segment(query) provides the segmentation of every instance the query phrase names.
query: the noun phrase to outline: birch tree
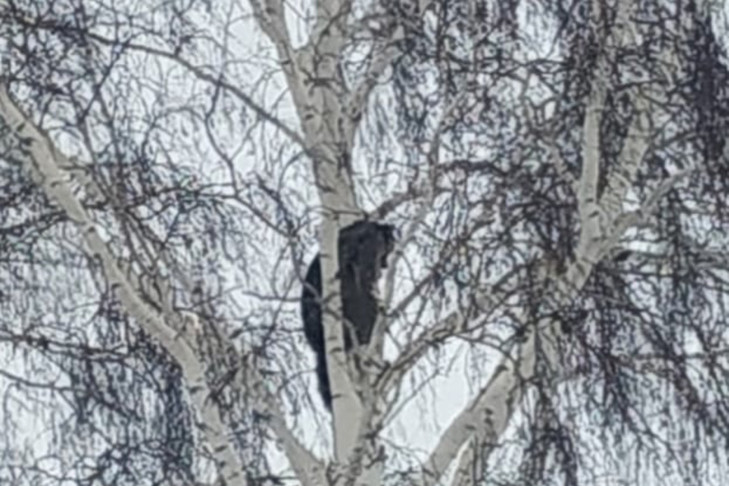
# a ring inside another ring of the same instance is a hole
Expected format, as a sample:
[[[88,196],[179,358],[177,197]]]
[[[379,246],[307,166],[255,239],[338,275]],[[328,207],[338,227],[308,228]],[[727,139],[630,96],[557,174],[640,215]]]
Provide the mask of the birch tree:
[[[95,0],[0,0],[0,360],[0,392],[3,396],[0,484],[400,485],[543,484],[724,484],[729,440],[727,234],[729,83],[724,6],[708,1],[519,1],[177,0],[130,2]],[[364,218],[398,226],[400,235],[379,289],[381,307],[372,343],[345,354],[337,262],[339,229]],[[302,336],[298,302],[307,266],[317,252],[322,254],[324,330],[334,409],[328,414],[316,393],[313,357]]]

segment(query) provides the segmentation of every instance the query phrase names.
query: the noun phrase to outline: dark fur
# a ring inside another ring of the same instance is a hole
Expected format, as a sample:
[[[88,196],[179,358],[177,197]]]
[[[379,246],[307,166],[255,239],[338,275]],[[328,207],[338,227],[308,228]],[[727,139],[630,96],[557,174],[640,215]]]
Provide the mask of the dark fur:
[[[381,269],[387,267],[387,258],[394,246],[394,227],[373,222],[359,221],[341,230],[339,237],[339,273],[340,287],[344,317],[349,324],[344,327],[345,352],[351,350],[354,344],[350,330],[354,330],[356,344],[365,345],[369,343],[378,312],[378,303],[373,290],[382,273]],[[326,356],[322,318],[321,299],[322,285],[320,255],[318,253],[311,263],[307,272],[301,298],[301,311],[306,339],[316,354],[317,358],[317,371],[320,392],[325,405],[330,411],[332,399],[326,363]]]

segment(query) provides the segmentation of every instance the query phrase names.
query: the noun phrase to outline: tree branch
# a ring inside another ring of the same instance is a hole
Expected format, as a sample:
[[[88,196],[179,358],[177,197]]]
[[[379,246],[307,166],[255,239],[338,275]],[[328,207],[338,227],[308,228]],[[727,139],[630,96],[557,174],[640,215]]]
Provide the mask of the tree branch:
[[[613,186],[599,202],[595,200],[601,155],[599,151],[599,113],[603,100],[602,88],[596,79],[592,88],[598,90],[592,94],[585,119],[583,149],[583,169],[578,185],[578,199],[581,230],[576,250],[575,260],[555,282],[557,291],[553,305],[559,307],[569,301],[584,285],[594,266],[610,241],[606,224],[618,216],[628,187],[632,183],[648,147],[648,136],[643,129],[643,117],[647,115],[646,101],[639,98],[634,101],[639,115],[633,119],[626,145],[620,155],[618,168],[611,176],[609,184]],[[556,349],[552,345],[562,332],[554,319],[545,318],[535,326],[528,327],[523,344],[519,346],[515,357],[505,356],[489,382],[447,429],[425,464],[419,484],[429,486],[437,484],[445,471],[474,434],[485,439],[488,446],[483,448],[484,460],[488,458],[495,448],[524,392],[524,384],[534,375],[538,340],[541,355],[556,364]],[[628,17],[629,2],[622,0],[617,5],[620,28],[615,34],[619,45],[635,39]]]
[[[66,168],[75,167],[62,153],[55,148],[50,138],[30,120],[11,99],[4,84],[0,84],[0,115],[18,140],[14,145],[12,141],[8,157],[18,159],[51,200],[55,201],[77,227],[91,254],[99,260],[107,280],[129,314],[135,318],[141,327],[160,343],[181,365],[190,396],[204,423],[203,430],[221,474],[227,484],[244,486],[248,483],[242,473],[245,469],[229,439],[233,434],[225,424],[214,402],[208,399],[211,395],[203,366],[196,356],[190,335],[186,330],[200,327],[195,314],[175,315],[169,309],[163,316],[141,298],[135,285],[123,272],[108,246],[102,239],[93,222],[69,186]],[[313,486],[321,483],[321,464],[301,446],[283,421],[281,411],[275,403],[259,404],[263,400],[258,396],[258,408],[265,411],[271,426],[283,443],[289,459],[296,470],[303,484]],[[248,366],[248,374],[255,388],[260,389],[261,377]]]
[[[59,166],[58,160],[65,157],[54,147],[48,136],[35,127],[33,123],[11,100],[4,84],[0,84],[0,112],[6,123],[13,131],[21,147],[12,147],[11,155],[21,161],[36,183],[41,186],[49,198],[57,203],[77,227],[92,256],[99,260],[105,275],[115,293],[128,311],[146,331],[164,346],[182,367],[190,393],[205,423],[204,432],[222,476],[228,484],[246,486],[246,479],[241,473],[244,469],[228,439],[230,435],[217,410],[206,398],[209,394],[203,371],[192,350],[187,344],[177,338],[175,330],[167,324],[159,313],[142,300],[117,264],[111,252],[82,206],[75,196]]]

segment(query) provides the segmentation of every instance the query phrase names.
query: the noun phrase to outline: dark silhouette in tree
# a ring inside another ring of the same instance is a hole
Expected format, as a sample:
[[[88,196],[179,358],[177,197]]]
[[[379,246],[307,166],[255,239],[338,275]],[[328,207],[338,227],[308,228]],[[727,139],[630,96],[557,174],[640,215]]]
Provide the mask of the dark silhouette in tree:
[[[378,312],[378,304],[374,288],[381,274],[381,269],[387,267],[387,257],[392,250],[394,239],[394,226],[366,221],[359,221],[339,231],[339,271],[337,275],[340,281],[343,315],[345,320],[344,335],[345,352],[352,350],[353,344],[364,345],[369,343]],[[320,257],[318,253],[312,261],[307,272],[301,298],[301,310],[305,336],[317,357],[317,372],[320,392],[325,405],[330,411],[332,398],[327,370],[321,303],[322,283]],[[357,340],[353,342],[352,329]]]

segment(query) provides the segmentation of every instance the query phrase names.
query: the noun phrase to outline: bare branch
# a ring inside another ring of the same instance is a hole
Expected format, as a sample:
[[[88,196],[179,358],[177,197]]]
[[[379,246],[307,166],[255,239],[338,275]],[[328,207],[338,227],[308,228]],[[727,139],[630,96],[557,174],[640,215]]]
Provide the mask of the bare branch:
[[[0,111],[7,125],[14,127],[16,136],[28,149],[16,150],[26,169],[77,226],[90,252],[99,259],[108,280],[129,313],[136,318],[140,325],[164,346],[173,355],[184,370],[191,393],[206,424],[204,431],[223,478],[231,485],[247,485],[245,478],[240,473],[243,469],[227,437],[229,433],[214,406],[204,399],[209,395],[203,371],[189,346],[176,338],[176,333],[157,312],[142,300],[120,269],[106,244],[101,238],[95,226],[73,193],[59,167],[58,160],[64,157],[53,145],[51,140],[37,128],[33,124],[12,101],[4,85],[0,83]]]
[[[230,442],[231,432],[223,422],[214,402],[207,398],[211,395],[203,367],[192,348],[194,341],[188,331],[201,328],[195,314],[186,314],[184,318],[174,314],[169,305],[164,306],[167,310],[163,316],[138,296],[137,287],[121,269],[84,209],[72,192],[61,167],[75,167],[53,144],[49,137],[33,125],[32,121],[13,103],[4,85],[0,84],[0,113],[8,125],[14,127],[16,138],[29,149],[16,149],[17,156],[50,197],[60,206],[77,226],[91,253],[99,259],[109,282],[130,314],[138,321],[140,325],[164,346],[182,367],[191,397],[205,424],[203,429],[221,473],[228,484],[245,486],[247,482],[245,476],[240,474],[244,469]],[[307,485],[321,484],[322,466],[295,438],[283,421],[281,412],[272,399],[265,400],[260,397],[257,408],[271,417],[270,424],[283,443],[290,459],[303,483]],[[241,386],[264,382],[253,366],[247,366],[248,375],[255,375]],[[173,327],[164,321],[175,322]]]

